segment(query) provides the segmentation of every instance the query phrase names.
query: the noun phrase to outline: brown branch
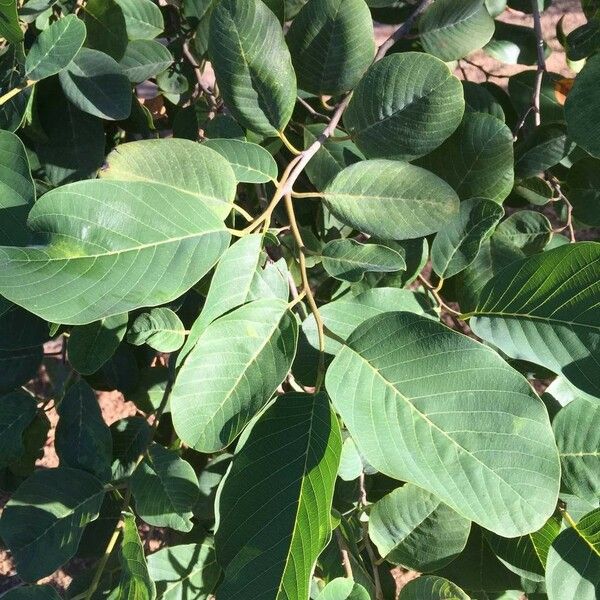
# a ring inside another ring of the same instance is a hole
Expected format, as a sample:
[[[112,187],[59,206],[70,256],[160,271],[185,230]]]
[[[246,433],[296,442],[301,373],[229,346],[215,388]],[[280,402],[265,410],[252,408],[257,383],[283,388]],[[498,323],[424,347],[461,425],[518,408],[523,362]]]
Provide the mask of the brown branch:
[[[335,535],[342,559],[342,563],[347,578],[352,580],[354,579],[353,574],[349,553],[344,539],[338,527],[335,530]]]
[[[546,64],[544,50],[544,44],[538,0],[531,0],[532,9],[534,24],[534,29],[536,37],[537,57],[537,67],[534,90],[533,101],[533,105],[535,113],[535,123],[538,127],[541,123],[540,102],[540,97],[544,74],[546,73]]]

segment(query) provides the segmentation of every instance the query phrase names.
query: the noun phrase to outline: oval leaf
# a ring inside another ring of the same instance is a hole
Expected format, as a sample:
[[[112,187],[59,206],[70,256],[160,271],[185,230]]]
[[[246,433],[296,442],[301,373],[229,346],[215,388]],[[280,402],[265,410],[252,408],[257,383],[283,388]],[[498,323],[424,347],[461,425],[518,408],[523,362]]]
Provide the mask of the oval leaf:
[[[137,346],[147,344],[152,348],[160,352],[168,353],[178,350],[183,344],[185,340],[185,329],[181,321],[175,312],[168,308],[162,307],[153,309],[147,313],[143,313],[137,317],[127,334],[127,341],[132,344]]]
[[[420,577],[406,584],[399,595],[398,600],[470,600],[469,596],[455,584],[447,580],[440,577],[430,575]]]
[[[162,44],[154,40],[134,40],[129,43],[125,52],[119,63],[122,70],[131,83],[140,83],[166,70],[173,62],[173,57],[167,48]]]

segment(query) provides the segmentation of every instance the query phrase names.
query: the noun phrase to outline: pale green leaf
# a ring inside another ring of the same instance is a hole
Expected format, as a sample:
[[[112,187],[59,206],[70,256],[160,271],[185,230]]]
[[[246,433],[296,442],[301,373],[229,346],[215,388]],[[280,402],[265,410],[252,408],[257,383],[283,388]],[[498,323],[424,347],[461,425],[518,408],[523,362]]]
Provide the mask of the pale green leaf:
[[[173,139],[146,140],[122,144],[110,153],[106,160],[107,165],[100,173],[101,178],[123,181],[139,181],[163,184],[172,188],[175,192],[187,194],[196,204],[201,203],[211,208],[222,220],[228,215],[235,197],[236,187],[235,174],[226,160],[216,152],[205,146],[188,140]]]
[[[132,344],[137,346],[147,344],[152,348],[160,352],[168,353],[178,350],[183,344],[185,340],[185,329],[177,314],[170,309],[165,307],[159,307],[138,316],[127,333],[127,341]]]
[[[119,63],[123,72],[127,77],[131,83],[140,83],[159,74],[169,67],[173,62],[173,57],[167,48],[159,42],[154,40],[142,40],[129,41],[125,52]]]
[[[407,583],[401,591],[398,600],[471,600],[465,592],[452,582],[437,576],[430,575],[420,577]]]
[[[68,468],[55,468],[36,471],[18,487],[5,507],[0,520],[0,535],[12,554],[19,575],[24,581],[33,582],[52,573],[75,554],[85,525],[97,518],[105,491],[100,481],[84,471]]]
[[[374,64],[360,81],[344,115],[344,123],[359,148],[369,158],[382,157],[411,160],[427,154],[436,148],[454,132],[459,125],[463,115],[465,106],[461,83],[439,59],[423,53],[407,52],[393,54]]]
[[[209,53],[219,86],[225,102],[234,117],[241,125],[263,135],[276,135],[284,129],[291,117],[296,100],[296,79],[281,27],[276,17],[261,0],[221,0],[211,14],[209,41]]]
[[[364,587],[350,579],[342,578],[336,578],[328,583],[317,597],[317,600],[370,600],[370,596]]]
[[[476,335],[492,343],[512,358],[534,362],[562,375],[578,388],[592,395],[600,395],[600,371],[596,368],[600,355],[600,335],[598,295],[600,288],[600,245],[591,241],[566,245],[529,257],[508,266],[491,279],[482,292],[470,324]]]
[[[221,600],[256,598],[291,600],[308,597],[310,580],[317,558],[329,540],[331,533],[331,509],[335,479],[340,456],[341,438],[336,416],[331,409],[326,395],[289,394],[279,397],[261,416],[245,436],[235,455],[232,465],[220,489],[217,501],[218,515],[215,537],[215,546],[218,560],[225,572],[224,578],[217,590],[217,597]]]
[[[44,231],[50,235],[48,246],[26,248],[0,247],[0,294],[51,322],[70,324],[84,324],[141,307],[164,304],[180,296],[209,271],[227,247],[230,237],[223,224],[212,212],[192,196],[159,184],[94,180],[64,186],[46,194],[36,203],[29,216],[29,226],[35,231]]]
[[[163,33],[164,25],[162,14],[159,7],[151,0],[116,0],[123,13],[126,25],[127,35],[130,40],[137,40],[141,39],[150,40],[155,38]]]
[[[324,203],[336,218],[358,230],[385,240],[399,240],[417,238],[436,232],[458,213],[459,207],[458,197],[449,185],[433,174],[417,166],[397,161],[379,159],[360,162],[344,169],[330,182],[324,191]]]
[[[206,327],[181,366],[171,394],[171,408],[175,430],[184,442],[195,449],[204,452],[214,452],[225,447],[234,440],[248,422],[268,401],[288,372],[294,357],[297,340],[297,322],[284,301],[265,298],[245,305],[219,318]]]
[[[510,367],[492,350],[427,318],[406,312],[381,314],[366,321],[353,332],[327,371],[326,386],[335,406],[366,460],[382,473],[404,481],[409,481],[433,493],[460,514],[501,535],[514,536],[539,529],[555,509],[560,476],[559,459],[545,407],[524,378]]]
[[[363,462],[355,443],[349,435],[343,442],[341,453],[340,464],[338,470],[338,477],[345,481],[352,481],[358,478],[363,471]]]

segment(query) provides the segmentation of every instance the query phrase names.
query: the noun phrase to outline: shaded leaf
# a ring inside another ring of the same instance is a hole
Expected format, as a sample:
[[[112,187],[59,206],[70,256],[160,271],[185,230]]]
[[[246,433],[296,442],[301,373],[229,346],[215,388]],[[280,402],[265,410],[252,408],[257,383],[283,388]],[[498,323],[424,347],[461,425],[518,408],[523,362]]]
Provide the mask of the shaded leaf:
[[[173,57],[167,48],[162,44],[154,40],[135,40],[128,43],[126,50],[119,63],[123,72],[127,77],[131,83],[140,83],[159,74],[169,67],[173,62]]]
[[[538,212],[525,210],[521,210],[510,215],[499,225],[494,233],[494,239],[503,243],[520,249],[526,254],[534,254],[540,252],[546,247],[553,235],[552,225],[546,216]]]
[[[576,162],[571,168],[567,176],[568,188],[568,196],[569,200],[573,206],[573,213],[576,219],[586,224],[596,226],[600,225],[600,161],[590,157]]]
[[[125,21],[127,35],[130,40],[137,40],[141,39],[150,40],[158,36],[163,33],[164,25],[162,14],[159,7],[151,0],[116,0],[123,13]]]
[[[8,42],[15,43],[20,42],[23,38],[23,33],[19,25],[17,10],[17,4],[16,0],[0,0],[0,37],[5,38]]]
[[[25,586],[14,588],[2,595],[3,600],[60,600],[60,597],[53,587],[49,585],[36,585],[34,586]]]
[[[104,52],[119,62],[126,50],[128,43],[126,23],[122,8],[113,0],[88,0],[84,7],[84,20],[87,30],[86,46],[90,48]]]
[[[24,454],[23,433],[33,420],[37,411],[37,404],[35,398],[20,389],[0,397],[0,468],[4,468],[12,462],[18,460]]]
[[[114,479],[120,479],[130,475],[137,464],[140,457],[146,450],[152,439],[152,431],[148,423],[143,417],[137,416],[121,419],[112,424],[110,428],[113,442],[113,459],[112,470]]]

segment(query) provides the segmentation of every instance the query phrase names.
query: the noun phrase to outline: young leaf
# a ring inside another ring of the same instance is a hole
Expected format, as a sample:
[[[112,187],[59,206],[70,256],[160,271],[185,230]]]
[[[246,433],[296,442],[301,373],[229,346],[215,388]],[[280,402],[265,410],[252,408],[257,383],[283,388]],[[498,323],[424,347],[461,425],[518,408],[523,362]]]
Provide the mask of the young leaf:
[[[245,305],[221,317],[206,327],[181,367],[171,394],[171,408],[174,426],[180,438],[188,445],[201,452],[214,452],[225,447],[234,440],[248,422],[268,401],[288,372],[295,354],[297,339],[297,324],[285,301],[265,298]],[[228,360],[222,361],[223,352],[227,354]]]
[[[67,343],[69,361],[74,369],[84,375],[91,375],[100,369],[114,354],[125,335],[128,322],[128,313],[114,315],[86,325],[77,326],[72,328]]]
[[[473,51],[481,48],[489,42],[494,32],[494,21],[491,17],[485,5],[483,0],[464,0],[458,3],[453,0],[438,0],[419,18],[419,32],[421,41],[426,51],[446,62],[463,58]]]
[[[374,272],[383,273],[400,271],[407,267],[403,257],[396,251],[385,246],[374,244],[363,244],[351,239],[338,239],[327,243],[322,250],[322,258],[323,266],[329,275],[340,280],[354,282],[360,281],[366,272]]]
[[[372,18],[365,0],[312,0],[305,4],[293,21],[286,38],[291,54],[299,85],[302,89],[318,96],[325,95],[334,95],[353,89],[372,62],[375,54],[375,44]]]
[[[37,37],[26,57],[25,70],[28,79],[36,81],[52,76],[62,71],[80,51],[86,37],[86,28],[83,21],[75,15],[67,15],[52,24]]]
[[[341,448],[341,438],[338,423],[325,394],[289,394],[279,397],[257,420],[238,448],[231,467],[220,489],[218,497],[218,519],[215,536],[216,557],[226,573],[217,591],[218,598],[301,598],[308,597],[310,579],[317,559],[331,536],[331,509],[334,485]]]
[[[437,234],[433,242],[431,250],[431,258],[433,270],[442,278],[449,278],[463,270],[471,264],[477,255],[483,241],[500,220],[504,213],[503,208],[491,200],[475,198],[461,202],[459,215]]]
[[[97,518],[105,491],[100,481],[84,471],[68,468],[54,468],[36,471],[20,485],[7,504],[0,519],[0,535],[11,552],[20,576],[25,582],[34,582],[51,574],[75,554],[85,525]]]
[[[173,62],[173,57],[167,48],[162,44],[154,40],[148,40],[142,39],[129,42],[125,52],[119,63],[122,70],[131,83],[140,83],[166,70]]]
[[[437,576],[430,575],[420,577],[407,583],[402,589],[400,594],[397,600],[470,600],[469,596],[455,584],[447,580]]]
[[[163,33],[164,25],[162,14],[159,7],[155,3],[150,0],[116,0],[123,13],[126,25],[127,35],[130,40],[152,40]]]
[[[117,182],[97,180],[73,184],[51,191],[36,203],[29,216],[29,224],[32,229],[50,233],[49,246],[23,249],[11,247],[0,247],[0,291],[5,297],[50,321],[67,324],[84,324],[141,307],[167,303],[184,293],[211,268],[227,247],[230,237],[224,226],[211,211],[188,194],[176,191],[164,185],[136,182]],[[59,288],[61,301],[56,301]]]
[[[130,513],[125,513],[123,525],[123,539],[121,545],[120,561],[121,565],[121,576],[116,597],[120,600],[153,600],[157,597],[155,585],[148,572],[148,567],[144,553],[144,549],[138,533],[134,515]]]
[[[459,199],[450,186],[436,176],[422,168],[402,162],[380,159],[364,161],[345,168],[330,182],[324,191],[324,202],[335,217],[356,229],[385,240],[400,240],[421,237],[438,231],[448,220],[459,212]]]
[[[104,420],[94,392],[90,386],[84,381],[80,380],[68,389],[58,408],[60,418],[56,429],[55,442],[56,451],[60,461],[60,465],[87,471],[102,481],[110,481],[111,475],[112,440],[109,429]]]
[[[192,597],[196,600],[207,600],[217,583],[220,573],[220,569],[216,561],[213,544],[209,540],[199,544],[188,544],[166,547],[148,556],[148,572],[156,587],[157,597],[163,600],[186,600]]]
[[[238,182],[253,183],[263,183],[276,180],[278,175],[277,163],[271,154],[264,148],[255,143],[232,139],[209,139],[204,142],[204,146],[207,146],[222,155],[230,164],[233,169]]]
[[[559,411],[553,421],[553,427],[562,467],[562,480],[565,488],[580,497],[591,502],[597,501],[600,497],[600,405],[595,404],[581,398],[577,398]]]
[[[456,130],[463,116],[465,106],[461,83],[438,58],[422,53],[407,52],[393,54],[374,64],[360,81],[344,115],[344,122],[360,150],[369,158],[383,157],[404,160],[411,160],[427,154],[436,148]]]
[[[59,79],[66,97],[76,106],[85,112],[109,120],[122,120],[129,116],[131,109],[131,86],[128,79],[117,62],[108,55],[96,50],[82,48],[68,65],[59,74]]]
[[[189,532],[193,525],[191,521],[193,508],[198,496],[198,483],[196,475],[191,465],[186,461],[182,459],[174,452],[166,449],[159,444],[152,444],[148,450],[147,455],[134,472],[131,478],[132,491],[136,502],[136,513],[148,524],[160,527],[169,527],[178,531]]]
[[[336,578],[328,583],[317,597],[317,600],[369,600],[370,597],[367,591],[364,587],[350,579],[342,578]]]
[[[261,0],[222,0],[214,9],[211,16],[209,35],[209,53],[224,100],[234,117],[241,125],[264,135],[276,135],[284,129],[291,117],[296,100],[296,79],[281,27],[276,17]]]
[[[422,572],[435,571],[449,563],[461,553],[467,542],[471,526],[470,521],[461,516],[430,493],[411,484],[405,484],[376,502],[371,509],[369,521],[369,536],[377,548],[381,556],[390,562]]]
[[[37,404],[35,398],[21,389],[0,397],[0,468],[4,468],[12,462],[17,460],[24,454],[23,435],[25,430],[33,420],[37,411]]]
[[[123,181],[141,181],[166,185],[176,192],[189,195],[192,201],[206,205],[221,219],[225,219],[229,213],[235,197],[236,187],[235,175],[227,160],[206,146],[182,139],[162,139],[137,141],[120,145],[108,155],[105,168],[100,172],[100,178]]]
[[[538,530],[555,509],[560,475],[558,456],[545,407],[523,378],[490,349],[427,318],[404,312],[381,314],[365,322],[352,333],[327,371],[326,385],[333,402],[366,460],[381,472],[398,479],[412,482],[433,493],[460,514],[502,535],[512,536]],[[526,419],[527,429],[521,427]],[[494,494],[485,493],[494,488]]]
[[[131,344],[139,346],[139,345],[148,344],[152,348],[160,352],[168,353],[178,350],[183,344],[185,340],[185,329],[177,314],[170,309],[165,307],[159,307],[138,316],[129,330],[127,334],[127,341]]]
[[[534,362],[564,376],[576,387],[593,395],[600,395],[600,373],[595,367],[600,355],[600,329],[598,325],[598,307],[596,299],[600,285],[600,244],[592,242],[580,242],[559,247],[512,264],[492,278],[484,288],[470,324],[476,335],[494,344],[510,357]]]

